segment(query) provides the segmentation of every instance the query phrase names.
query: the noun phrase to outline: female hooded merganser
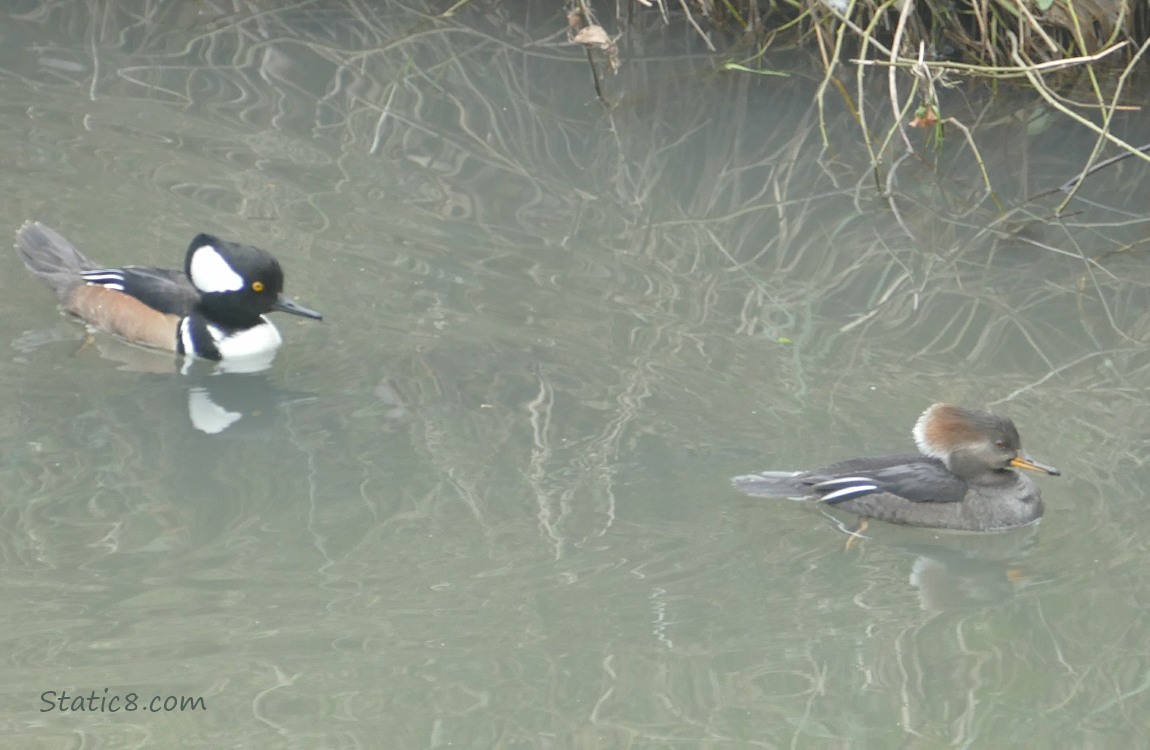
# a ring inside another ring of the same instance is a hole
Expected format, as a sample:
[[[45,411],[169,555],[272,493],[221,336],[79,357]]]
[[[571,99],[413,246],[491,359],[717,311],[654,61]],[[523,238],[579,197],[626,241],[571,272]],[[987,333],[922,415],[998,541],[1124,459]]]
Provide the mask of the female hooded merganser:
[[[1018,432],[1012,420],[982,411],[937,402],[923,413],[912,430],[920,454],[850,459],[810,472],[767,472],[733,478],[734,486],[748,495],[819,500],[866,518],[913,526],[980,531],[1005,529],[1033,523],[1044,513],[1039,489],[1030,478],[1013,470],[1019,468],[1054,475],[1061,473],[1053,467],[1037,463],[1022,451]]]
[[[137,266],[100,269],[57,232],[37,222],[26,222],[18,233],[16,250],[29,270],[51,287],[65,310],[93,326],[137,344],[218,361],[269,359],[283,342],[276,328],[263,315],[277,310],[318,320],[323,316],[282,295],[283,273],[275,257],[260,248],[226,241],[201,233],[190,242],[183,271]]]

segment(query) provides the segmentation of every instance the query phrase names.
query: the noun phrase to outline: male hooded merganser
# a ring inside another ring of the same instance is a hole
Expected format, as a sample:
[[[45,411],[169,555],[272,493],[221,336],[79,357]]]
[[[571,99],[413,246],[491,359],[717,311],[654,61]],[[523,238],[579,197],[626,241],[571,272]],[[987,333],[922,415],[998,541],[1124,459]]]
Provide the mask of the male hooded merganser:
[[[912,430],[920,454],[850,459],[809,472],[767,472],[733,478],[734,486],[748,495],[819,500],[863,517],[912,526],[981,531],[1005,529],[1033,523],[1044,513],[1039,489],[1030,478],[1013,470],[1019,468],[1054,475],[1061,473],[1056,468],[1036,462],[1022,451],[1019,433],[1011,420],[990,413],[937,402],[924,411]]]
[[[190,242],[183,271],[137,266],[102,268],[90,261],[57,232],[37,222],[25,222],[18,233],[16,250],[27,267],[53,290],[64,309],[98,329],[109,332],[134,343],[211,360],[269,360],[282,343],[281,335],[263,314],[277,310],[318,320],[323,316],[282,295],[283,273],[275,257],[258,247],[224,241],[207,234],[199,234]]]

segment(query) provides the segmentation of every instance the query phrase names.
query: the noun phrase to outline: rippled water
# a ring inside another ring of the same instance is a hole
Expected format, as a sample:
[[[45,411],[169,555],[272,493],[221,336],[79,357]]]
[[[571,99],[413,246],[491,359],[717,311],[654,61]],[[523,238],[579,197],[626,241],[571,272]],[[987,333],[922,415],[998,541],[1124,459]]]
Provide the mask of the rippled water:
[[[20,747],[98,746],[277,747],[915,747],[964,746],[1135,747],[1146,743],[1146,560],[1147,297],[1140,243],[1145,232],[1146,170],[1131,161],[1093,176],[1063,221],[1048,220],[1055,199],[1026,200],[1075,176],[1092,142],[1021,91],[946,90],[944,106],[974,129],[1004,220],[986,194],[976,160],[952,130],[940,154],[882,162],[880,195],[857,126],[837,89],[816,109],[817,64],[798,53],[778,58],[789,79],[720,72],[686,25],[646,17],[620,44],[622,72],[604,79],[611,110],[596,101],[585,53],[564,42],[563,19],[550,4],[465,9],[446,21],[415,5],[259,5],[26,3],[0,11],[1,226],[36,218],[60,230],[101,263],[179,266],[189,238],[203,230],[272,249],[285,268],[288,294],[326,314],[324,324],[277,318],[285,345],[269,372],[239,377],[201,366],[181,375],[171,357],[84,335],[10,254],[0,256],[6,313],[0,320],[1,433],[0,616],[7,656],[0,723]],[[914,417],[936,399],[994,408],[1015,417],[1029,451],[1065,475],[1041,480],[1048,512],[1040,527],[993,535],[943,534],[875,525],[848,547],[844,517],[734,493],[727,478],[759,468],[805,468],[853,454],[908,451]],[[876,128],[889,127],[883,79],[865,101]],[[230,416],[226,430],[205,432],[195,409],[209,403]],[[1144,142],[1144,123],[1116,122],[1123,139]],[[168,711],[159,696],[204,700]]]

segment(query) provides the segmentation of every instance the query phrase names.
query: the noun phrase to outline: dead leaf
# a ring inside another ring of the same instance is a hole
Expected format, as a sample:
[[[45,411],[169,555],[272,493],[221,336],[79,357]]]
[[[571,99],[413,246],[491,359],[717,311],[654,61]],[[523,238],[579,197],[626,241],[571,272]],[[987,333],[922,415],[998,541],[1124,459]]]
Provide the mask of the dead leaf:
[[[589,25],[580,30],[574,37],[573,42],[581,44],[598,46],[604,48],[610,44],[610,38],[606,32],[601,26],[595,25]]]
[[[937,125],[939,119],[937,110],[931,105],[923,105],[918,108],[913,119],[908,125],[913,128],[931,128]]]

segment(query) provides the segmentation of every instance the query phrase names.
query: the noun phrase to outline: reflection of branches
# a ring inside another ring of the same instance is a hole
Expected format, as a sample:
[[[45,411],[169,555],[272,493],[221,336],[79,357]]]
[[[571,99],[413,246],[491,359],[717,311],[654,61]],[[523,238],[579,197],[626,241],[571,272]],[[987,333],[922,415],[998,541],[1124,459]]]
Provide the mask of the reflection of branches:
[[[724,385],[744,399],[785,409],[848,399],[865,414],[858,381],[899,382],[926,394],[939,388],[940,377],[970,391],[989,373],[1000,377],[1002,393],[1112,381],[1088,370],[1090,350],[1119,351],[1133,373],[1147,366],[1125,346],[1150,339],[1146,289],[1124,268],[1145,227],[1145,177],[1098,171],[1073,198],[1085,213],[1077,222],[1050,223],[1051,208],[1001,195],[1030,194],[1032,181],[1060,185],[1065,179],[1058,133],[1028,134],[1015,103],[988,98],[963,111],[944,87],[931,94],[959,120],[978,123],[965,137],[927,156],[899,121],[918,91],[930,91],[940,62],[917,61],[926,76],[907,92],[903,59],[882,80],[860,64],[851,100],[829,73],[823,89],[841,92],[812,106],[807,82],[714,73],[711,59],[630,54],[619,75],[603,80],[615,104],[608,112],[585,86],[583,50],[566,42],[562,17],[518,17],[464,5],[450,18],[436,18],[420,5],[351,3],[339,11],[317,2],[218,16],[193,27],[173,5],[149,4],[151,14],[110,22],[95,36],[94,57],[68,84],[94,95],[87,126],[142,143],[160,133],[180,146],[152,177],[172,192],[211,207],[217,214],[276,219],[267,231],[312,238],[316,250],[351,254],[369,277],[406,272],[426,284],[404,323],[422,339],[413,372],[436,372],[431,401],[455,398],[469,430],[450,423],[456,412],[422,411],[425,458],[447,476],[469,518],[489,531],[499,527],[490,504],[492,465],[516,465],[527,478],[541,535],[555,554],[615,527],[618,487],[615,468],[632,438],[647,429],[668,440],[688,432],[670,413],[654,406],[671,391],[695,394],[673,412],[703,424]],[[491,383],[469,383],[453,366],[464,348],[473,373],[497,382],[506,368],[519,374],[516,387],[506,386],[498,418],[485,422],[461,406]],[[886,170],[881,193],[874,189],[872,165],[887,160],[895,139],[917,151]],[[620,54],[649,41],[661,18],[639,14]],[[522,326],[552,344],[524,344],[519,328],[507,333],[477,328],[490,319],[527,320]],[[347,293],[373,298],[367,279],[330,280]],[[1115,110],[1110,131],[1137,128]],[[573,368],[586,367],[578,384],[567,381]],[[1006,211],[987,200],[992,184]]]
[[[569,745],[725,744],[811,745],[890,715],[890,685],[906,720],[889,731],[938,732],[925,743],[965,744],[982,730],[976,710],[1003,695],[1035,696],[1035,672],[1051,649],[983,627],[987,613],[922,620],[901,563],[875,544],[848,558],[803,516],[727,498],[726,473],[757,468],[802,468],[852,452],[910,449],[906,427],[931,399],[1002,403],[1039,457],[1081,456],[1058,491],[1047,484],[1051,521],[1074,514],[1087,528],[1059,539],[1059,559],[1092,559],[1098,544],[1116,550],[1115,577],[1086,572],[1073,585],[1091,608],[1131,617],[1042,619],[1038,632],[1060,645],[1054,660],[1078,673],[1040,694],[1036,745],[1053,744],[1140,687],[1109,666],[1146,649],[1128,579],[1142,574],[1142,527],[1129,521],[1149,451],[1150,285],[1144,282],[1146,172],[1127,167],[1095,171],[1072,198],[1079,214],[1055,222],[1040,188],[1064,183],[1074,135],[1034,127],[1045,106],[939,88],[937,98],[971,133],[933,153],[895,121],[911,98],[902,68],[893,109],[888,78],[860,65],[852,92],[828,78],[821,111],[812,104],[809,81],[716,74],[713,59],[658,46],[662,19],[640,13],[621,45],[627,65],[603,83],[616,106],[605,112],[586,83],[584,51],[564,41],[563,19],[505,3],[463,4],[446,20],[419,3],[247,3],[228,15],[205,3],[115,3],[95,22],[86,3],[41,3],[46,28],[71,30],[50,64],[0,77],[5,102],[29,122],[21,202],[51,204],[38,170],[82,168],[119,186],[144,185],[173,222],[216,224],[270,237],[290,260],[289,283],[330,300],[332,319],[323,345],[290,347],[284,378],[316,378],[323,396],[292,410],[291,437],[309,462],[285,466],[279,440],[248,440],[218,452],[221,475],[171,483],[155,466],[197,471],[176,431],[140,403],[155,427],[104,417],[108,382],[96,377],[77,401],[98,406],[28,435],[51,412],[22,397],[0,403],[12,451],[5,474],[21,502],[7,505],[2,554],[45,581],[43,564],[63,570],[128,565],[122,550],[186,544],[215,567],[204,593],[261,572],[321,585],[245,587],[245,596],[283,609],[293,595],[310,643],[327,627],[338,656],[384,650],[399,691],[435,708],[437,740],[533,745],[545,734]],[[862,606],[875,626],[849,644],[851,659],[828,659],[818,645],[839,638]],[[1145,143],[1144,121],[1116,109],[1107,126],[1126,143]],[[425,711],[411,711],[398,745],[428,744]],[[167,581],[187,581],[186,557],[153,554]],[[915,629],[962,628],[940,656]],[[733,739],[722,725],[732,710],[761,723]],[[180,507],[200,509],[171,515],[167,494],[185,484],[199,492]],[[960,668],[972,687],[957,701],[939,701]],[[885,134],[918,151],[891,167]],[[844,565],[853,567],[852,612],[841,612]],[[770,597],[746,595],[759,570],[770,580]],[[1121,652],[1100,663],[1097,627]],[[819,68],[798,51],[780,60],[798,70]],[[198,513],[228,524],[195,532]],[[49,400],[63,391],[54,377],[38,387]],[[673,44],[694,34],[681,17]],[[103,492],[91,493],[91,454]],[[887,166],[880,195],[872,167]],[[988,181],[1007,211],[987,200]],[[94,604],[98,585],[75,601]],[[205,479],[227,491],[200,493]]]

